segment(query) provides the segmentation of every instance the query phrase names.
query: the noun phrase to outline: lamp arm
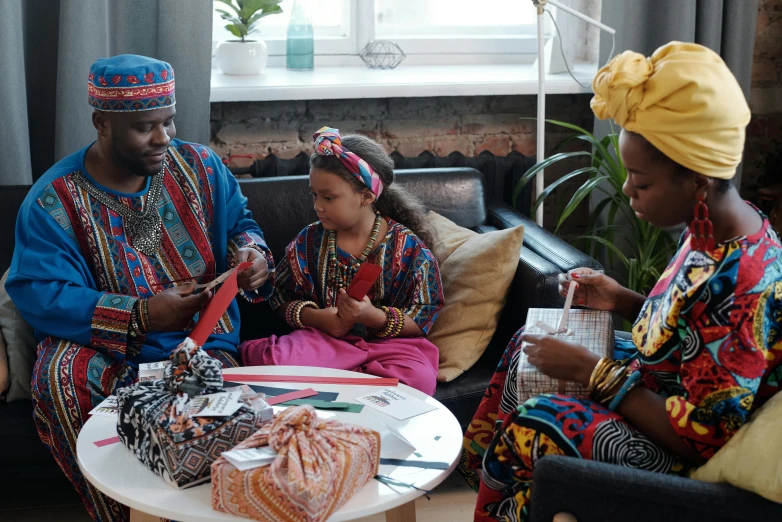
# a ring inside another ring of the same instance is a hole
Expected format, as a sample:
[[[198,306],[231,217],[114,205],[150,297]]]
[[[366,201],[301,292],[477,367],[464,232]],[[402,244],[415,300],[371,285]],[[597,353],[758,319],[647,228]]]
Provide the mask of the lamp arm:
[[[613,35],[616,34],[616,30],[598,21],[593,19],[570,7],[566,6],[555,0],[545,0],[545,2],[539,2],[544,5],[547,3],[552,5],[595,26]]]

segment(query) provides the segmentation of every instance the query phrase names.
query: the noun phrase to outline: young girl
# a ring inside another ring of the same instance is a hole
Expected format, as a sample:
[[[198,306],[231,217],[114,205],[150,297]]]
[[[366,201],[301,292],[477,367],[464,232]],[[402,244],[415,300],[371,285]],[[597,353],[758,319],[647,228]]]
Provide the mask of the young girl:
[[[396,377],[403,383],[430,395],[434,393],[439,359],[438,348],[425,338],[444,303],[438,263],[424,242],[430,239],[424,225],[424,207],[394,185],[393,162],[378,143],[359,135],[340,137],[337,129],[324,127],[314,134],[315,151],[310,160],[310,183],[314,207],[320,221],[306,227],[287,247],[286,256],[277,269],[276,289],[270,303],[294,330],[291,334],[244,342],[239,348],[245,365],[293,365],[316,366],[356,371],[384,377]],[[364,300],[358,301],[347,295],[346,290],[359,267],[365,261],[382,267],[382,273]]]

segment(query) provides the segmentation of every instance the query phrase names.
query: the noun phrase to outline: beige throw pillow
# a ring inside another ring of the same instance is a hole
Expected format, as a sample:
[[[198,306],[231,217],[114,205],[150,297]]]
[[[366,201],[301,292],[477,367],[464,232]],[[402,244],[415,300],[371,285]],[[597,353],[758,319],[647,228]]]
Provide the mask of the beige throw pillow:
[[[7,271],[0,280],[0,326],[6,345],[10,378],[10,385],[6,397],[7,401],[31,399],[31,387],[32,371],[36,358],[36,349],[37,343],[33,334],[33,329],[21,316],[5,289],[5,283],[8,276]]]
[[[429,338],[439,349],[440,355],[438,382],[450,382],[475,364],[487,347],[495,331],[519,262],[524,230],[522,226],[509,229],[479,234],[459,226],[435,212],[429,212],[428,221],[435,237],[431,250],[439,261],[445,304],[430,332]]]
[[[704,465],[691,472],[690,477],[701,481],[721,483],[725,482],[742,489],[750,491],[772,501],[782,503],[782,444],[779,437],[782,432],[782,392],[777,392],[764,406],[754,413],[750,421],[740,428],[738,432]]]

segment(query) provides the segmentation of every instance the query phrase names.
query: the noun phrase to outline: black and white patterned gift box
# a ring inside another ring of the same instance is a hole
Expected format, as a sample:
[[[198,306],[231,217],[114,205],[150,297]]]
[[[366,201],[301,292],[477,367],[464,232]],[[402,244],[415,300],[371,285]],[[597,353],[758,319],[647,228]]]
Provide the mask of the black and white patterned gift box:
[[[117,391],[119,411],[117,430],[122,443],[152,471],[177,488],[187,488],[210,480],[210,465],[218,459],[222,452],[230,449],[254,433],[269,416],[244,405],[232,415],[224,417],[192,417],[183,405],[189,398],[205,394],[223,392],[222,370],[220,362],[207,354],[188,338],[171,355],[171,363],[166,368],[163,380],[135,384]]]

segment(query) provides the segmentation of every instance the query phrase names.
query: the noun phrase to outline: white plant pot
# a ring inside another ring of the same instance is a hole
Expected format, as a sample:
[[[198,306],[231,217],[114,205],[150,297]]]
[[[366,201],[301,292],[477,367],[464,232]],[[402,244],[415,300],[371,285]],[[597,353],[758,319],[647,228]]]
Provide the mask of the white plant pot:
[[[223,73],[229,75],[256,75],[261,73],[265,69],[268,59],[268,52],[267,47],[264,41],[222,41],[218,43],[215,56],[217,61],[218,66]]]

